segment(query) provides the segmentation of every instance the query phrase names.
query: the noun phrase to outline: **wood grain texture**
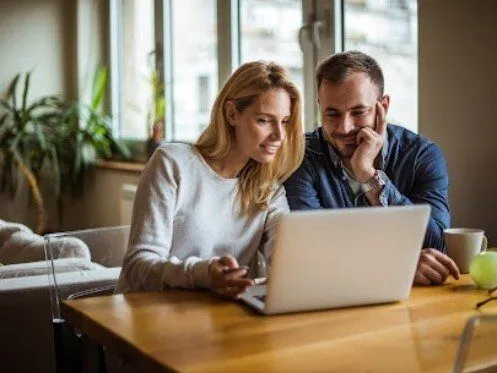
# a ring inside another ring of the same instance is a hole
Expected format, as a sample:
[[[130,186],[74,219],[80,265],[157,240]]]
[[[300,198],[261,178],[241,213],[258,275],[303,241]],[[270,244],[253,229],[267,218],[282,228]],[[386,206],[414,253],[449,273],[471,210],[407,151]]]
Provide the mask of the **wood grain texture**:
[[[139,371],[230,372],[254,371],[269,372],[449,372],[452,368],[460,335],[468,317],[476,313],[475,304],[486,297],[486,292],[476,288],[467,275],[458,281],[450,280],[444,286],[414,287],[408,301],[390,304],[275,316],[260,316],[241,304],[220,299],[207,292],[174,291],[161,293],[141,293],[81,299],[63,302],[63,315],[69,322],[92,338],[128,359]],[[470,361],[477,362],[492,359],[497,361],[497,325],[480,327],[477,342],[478,348],[471,350]],[[497,313],[497,300],[488,304],[481,310],[485,313]]]

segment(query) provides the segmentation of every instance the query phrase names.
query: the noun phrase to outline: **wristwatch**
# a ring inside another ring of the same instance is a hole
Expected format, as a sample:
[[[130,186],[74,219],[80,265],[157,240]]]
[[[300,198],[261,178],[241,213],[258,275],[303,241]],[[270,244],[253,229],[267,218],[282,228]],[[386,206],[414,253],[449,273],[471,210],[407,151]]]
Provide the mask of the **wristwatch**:
[[[389,180],[387,175],[381,170],[376,170],[372,179],[360,185],[360,187],[363,193],[367,193],[368,192],[376,187],[386,185],[387,181]]]

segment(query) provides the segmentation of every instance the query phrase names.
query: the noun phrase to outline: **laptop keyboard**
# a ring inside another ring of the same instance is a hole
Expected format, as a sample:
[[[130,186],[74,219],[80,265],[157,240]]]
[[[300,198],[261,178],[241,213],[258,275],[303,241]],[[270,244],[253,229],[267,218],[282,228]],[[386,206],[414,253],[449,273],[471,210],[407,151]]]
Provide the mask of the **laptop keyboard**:
[[[254,297],[264,303],[265,303],[266,295],[255,295]]]

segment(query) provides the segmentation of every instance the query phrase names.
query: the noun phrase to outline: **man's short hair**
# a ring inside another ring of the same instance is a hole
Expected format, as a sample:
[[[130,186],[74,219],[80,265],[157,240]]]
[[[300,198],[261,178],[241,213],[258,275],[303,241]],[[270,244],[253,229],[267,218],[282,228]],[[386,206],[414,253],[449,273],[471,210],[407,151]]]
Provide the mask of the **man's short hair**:
[[[338,53],[332,55],[320,63],[317,69],[316,76],[317,88],[319,89],[324,79],[334,84],[341,84],[351,73],[358,72],[362,72],[367,74],[371,80],[377,87],[379,91],[380,97],[383,96],[384,88],[384,78],[382,70],[378,63],[370,56],[358,51],[349,51]]]

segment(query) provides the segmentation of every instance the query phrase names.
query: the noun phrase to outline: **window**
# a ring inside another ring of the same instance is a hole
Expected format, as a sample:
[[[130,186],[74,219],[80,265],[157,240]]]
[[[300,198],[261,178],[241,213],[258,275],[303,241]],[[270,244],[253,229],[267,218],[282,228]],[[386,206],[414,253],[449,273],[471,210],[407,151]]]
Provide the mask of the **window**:
[[[383,69],[385,80],[385,92],[391,94],[391,103],[388,115],[389,121],[403,126],[414,131],[418,129],[418,110],[417,39],[417,0],[345,0],[345,21],[344,46],[346,50],[356,49],[364,52],[375,58]]]
[[[113,101],[113,113],[122,137],[143,141],[150,135],[150,112],[153,108],[154,89],[150,81],[153,76],[160,77],[166,94],[165,137],[167,141],[194,141],[209,123],[211,109],[219,87],[240,64],[252,60],[272,60],[287,67],[303,94],[305,106],[304,122],[308,131],[316,125],[318,116],[314,78],[315,68],[320,61],[336,51],[358,49],[375,57],[385,72],[386,90],[392,97],[388,119],[417,131],[417,0],[231,0],[109,0],[111,5],[111,45]]]
[[[151,109],[153,111],[153,88],[152,81],[155,68],[155,59],[153,54],[155,46],[154,29],[154,0],[123,0],[121,1],[113,1],[111,10],[116,16],[116,27],[119,32],[111,40],[115,44],[117,55],[114,60],[113,73],[118,72],[111,83],[119,83],[119,93],[117,101],[113,106],[114,118],[120,122],[118,128],[121,137],[143,140],[149,137]]]
[[[210,110],[210,102],[209,97],[211,92],[210,87],[210,83],[211,79],[209,75],[198,75],[198,96],[199,108],[199,112],[204,113],[208,113]]]
[[[303,91],[303,60],[298,41],[298,33],[302,23],[302,6],[299,0],[241,0],[240,19],[241,28],[240,37],[242,63],[255,60],[262,60],[278,62],[288,68],[299,88]]]
[[[216,0],[183,0],[171,2],[172,25],[172,54],[164,57],[172,67],[172,88],[172,106],[168,106],[172,111],[172,133],[166,135],[167,139],[182,141],[194,141],[209,122],[210,108],[213,104],[217,91],[218,70],[217,55],[217,39]]]

